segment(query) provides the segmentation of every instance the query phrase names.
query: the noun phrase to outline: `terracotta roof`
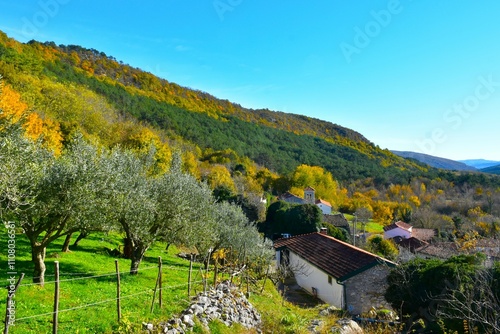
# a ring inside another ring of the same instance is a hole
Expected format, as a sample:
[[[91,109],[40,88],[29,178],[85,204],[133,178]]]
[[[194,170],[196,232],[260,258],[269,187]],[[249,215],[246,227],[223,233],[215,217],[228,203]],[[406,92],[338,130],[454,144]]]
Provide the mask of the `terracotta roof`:
[[[349,227],[348,221],[342,213],[338,213],[336,214],[329,214],[331,215],[325,214],[323,216],[323,221],[331,224],[337,227]]]
[[[302,258],[338,280],[343,281],[362,272],[374,266],[385,262],[393,267],[397,264],[371,253],[329,236],[318,233],[310,233],[286,239],[280,239],[274,242],[274,249],[288,249]]]
[[[281,199],[286,201],[287,199],[294,198],[299,200],[303,200],[303,199],[289,192],[287,192],[283,194],[280,196],[280,200]]]
[[[331,204],[328,202],[321,199],[317,199],[315,203],[315,204],[319,204],[320,203],[331,207]]]
[[[383,227],[384,231],[389,231],[396,228],[400,228],[409,231],[412,227],[412,225],[406,223],[401,221],[399,221],[387,226],[385,226]]]
[[[401,238],[401,239],[397,244],[402,247],[409,249],[412,252],[416,251],[415,250],[427,245],[429,244],[427,242],[414,237],[412,237],[405,239],[406,238]]]
[[[315,189],[309,186],[304,189],[305,191],[309,190],[310,191],[315,191]]]
[[[444,259],[447,259],[453,256],[461,254],[457,246],[454,242],[439,242],[437,243],[429,244],[420,248],[416,249],[416,253],[421,255]]]

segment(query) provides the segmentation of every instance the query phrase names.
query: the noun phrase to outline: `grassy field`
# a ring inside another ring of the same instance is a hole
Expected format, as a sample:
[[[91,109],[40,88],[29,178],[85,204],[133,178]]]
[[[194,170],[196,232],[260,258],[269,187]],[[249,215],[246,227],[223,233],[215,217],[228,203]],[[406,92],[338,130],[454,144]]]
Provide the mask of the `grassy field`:
[[[60,277],[59,333],[141,333],[141,322],[157,323],[166,320],[179,313],[189,305],[189,298],[187,294],[187,282],[189,262],[176,256],[178,250],[172,245],[167,253],[162,244],[155,245],[146,254],[138,275],[132,276],[128,274],[130,262],[125,259],[118,259],[121,273],[122,318],[121,322],[117,322],[115,258],[108,253],[107,249],[116,249],[121,243],[121,237],[116,234],[105,235],[96,233],[81,241],[79,247],[68,253],[60,253],[63,240],[58,240],[47,249],[46,263],[47,267],[45,288],[32,284],[32,264],[28,240],[20,232],[16,236],[16,269],[18,273],[25,272],[26,276],[15,296],[16,314],[15,326],[9,327],[9,333],[50,333],[52,328],[52,315],[54,299],[54,261],[59,261]],[[252,287],[250,301],[261,312],[264,326],[264,333],[306,333],[310,321],[318,317],[319,308],[301,308],[283,301],[273,284],[267,279],[266,289],[260,294],[262,282]],[[163,306],[160,310],[156,302],[153,312],[150,311],[158,269],[157,264],[159,255],[163,259]],[[6,231],[2,225],[0,237],[0,260],[4,282],[7,280],[7,236]],[[239,327],[227,328],[223,324],[215,322],[210,324],[211,333],[249,333],[246,329]],[[198,263],[193,271],[194,280],[198,282],[193,287],[192,295],[202,291],[201,277]],[[5,311],[6,292],[0,296],[0,309]],[[194,332],[201,333],[207,332],[199,325]]]
[[[42,333],[49,332],[52,325],[52,318],[54,291],[54,261],[59,261],[60,273],[60,300],[59,329],[61,333],[101,333],[125,330],[126,325],[130,322],[139,324],[143,321],[150,321],[171,315],[180,311],[188,305],[187,282],[189,263],[175,256],[176,250],[173,246],[167,255],[161,247],[153,247],[146,255],[137,276],[128,275],[130,260],[118,259],[121,275],[121,290],[122,325],[117,324],[116,290],[115,258],[109,255],[106,249],[116,249],[122,240],[118,235],[91,234],[87,239],[82,240],[78,248],[69,253],[60,253],[63,239],[57,241],[47,249],[46,263],[47,267],[45,288],[32,284],[32,265],[28,241],[21,233],[16,236],[16,268],[19,273],[23,272],[27,274],[16,294],[16,325],[10,329],[10,333]],[[164,279],[164,306],[161,310],[156,306],[152,314],[150,308],[158,270],[158,256],[162,256]],[[2,249],[0,263],[7,267],[6,253]],[[5,296],[2,296],[0,309],[5,310]],[[5,246],[5,231],[1,238]],[[199,292],[202,285],[197,285]]]
[[[383,233],[383,226],[380,224],[371,219],[366,223],[365,230],[368,233]],[[349,214],[344,214],[344,215],[349,222],[349,223],[352,229],[352,225],[354,222],[354,216]],[[357,227],[358,232],[363,230],[363,228],[362,224],[358,222]]]

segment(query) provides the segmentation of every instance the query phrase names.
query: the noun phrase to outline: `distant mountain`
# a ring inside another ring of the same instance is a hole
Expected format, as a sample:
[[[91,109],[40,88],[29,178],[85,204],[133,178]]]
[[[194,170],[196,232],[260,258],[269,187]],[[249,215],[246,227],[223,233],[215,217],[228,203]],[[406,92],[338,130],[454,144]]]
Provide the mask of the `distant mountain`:
[[[469,159],[465,160],[461,160],[459,161],[465,163],[465,164],[476,168],[477,169],[482,169],[498,165],[500,165],[500,161],[489,160],[481,159]]]
[[[493,174],[499,174],[500,176],[500,164],[497,165],[493,166],[492,166],[485,168],[480,169],[481,173],[482,172]]]
[[[414,159],[418,161],[426,164],[432,167],[449,170],[466,171],[477,171],[477,169],[462,162],[434,156],[415,152],[403,151],[399,151],[391,150],[391,152],[401,157],[406,158]]]

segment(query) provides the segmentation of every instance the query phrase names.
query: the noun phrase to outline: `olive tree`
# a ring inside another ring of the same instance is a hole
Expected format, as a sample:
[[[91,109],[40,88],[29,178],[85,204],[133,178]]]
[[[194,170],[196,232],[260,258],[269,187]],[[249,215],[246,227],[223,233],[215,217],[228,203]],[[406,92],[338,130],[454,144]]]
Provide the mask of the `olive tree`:
[[[43,175],[37,185],[37,193],[36,202],[29,208],[19,213],[20,224],[30,242],[34,267],[34,281],[43,285],[45,269],[45,251],[47,246],[55,240],[79,230],[101,230],[106,228],[106,217],[99,213],[105,205],[102,199],[103,190],[107,188],[107,175],[103,173],[99,163],[101,159],[95,147],[85,142],[82,138],[78,136],[69,146],[62,156],[56,159],[46,167]]]
[[[37,186],[46,168],[52,162],[53,157],[37,143],[34,142],[25,137],[21,126],[14,124],[8,124],[8,122],[0,122],[0,214],[2,219],[14,219],[17,212],[27,209],[35,203],[39,188]]]
[[[210,242],[210,254],[222,248],[233,250],[230,255],[236,260],[242,263],[247,261],[262,266],[269,263],[274,255],[270,242],[265,240],[259,233],[254,223],[250,222],[240,206],[221,201],[214,206],[212,212],[214,219],[214,228],[216,232],[215,237]]]
[[[107,215],[123,230],[126,236],[125,243],[126,254],[130,250],[129,256],[131,260],[131,265],[130,274],[136,274],[145,252],[155,240],[159,232],[154,222],[154,214],[156,209],[152,194],[153,192],[153,183],[147,174],[148,166],[132,152],[124,150],[120,148],[115,148],[107,157],[105,166],[111,178],[111,182],[105,192],[105,196],[109,204]]]

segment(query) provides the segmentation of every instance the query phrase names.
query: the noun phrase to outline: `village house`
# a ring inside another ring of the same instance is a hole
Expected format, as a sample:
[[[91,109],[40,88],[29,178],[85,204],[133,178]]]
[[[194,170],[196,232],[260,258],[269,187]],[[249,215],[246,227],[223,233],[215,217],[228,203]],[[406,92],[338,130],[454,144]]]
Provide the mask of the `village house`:
[[[290,203],[295,204],[316,204],[321,210],[323,214],[328,215],[332,213],[332,207],[330,203],[321,199],[315,199],[315,189],[311,187],[306,187],[304,190],[304,198],[301,198],[288,192],[280,196],[280,200]]]
[[[321,300],[329,304],[348,311],[352,314],[360,314],[370,311],[371,307],[391,309],[389,305],[385,300],[384,296],[387,286],[387,276],[391,268],[397,265],[388,260],[327,235],[323,228],[321,232],[300,235],[275,241],[274,246],[276,253],[277,264],[286,266],[293,272],[298,285]]]

